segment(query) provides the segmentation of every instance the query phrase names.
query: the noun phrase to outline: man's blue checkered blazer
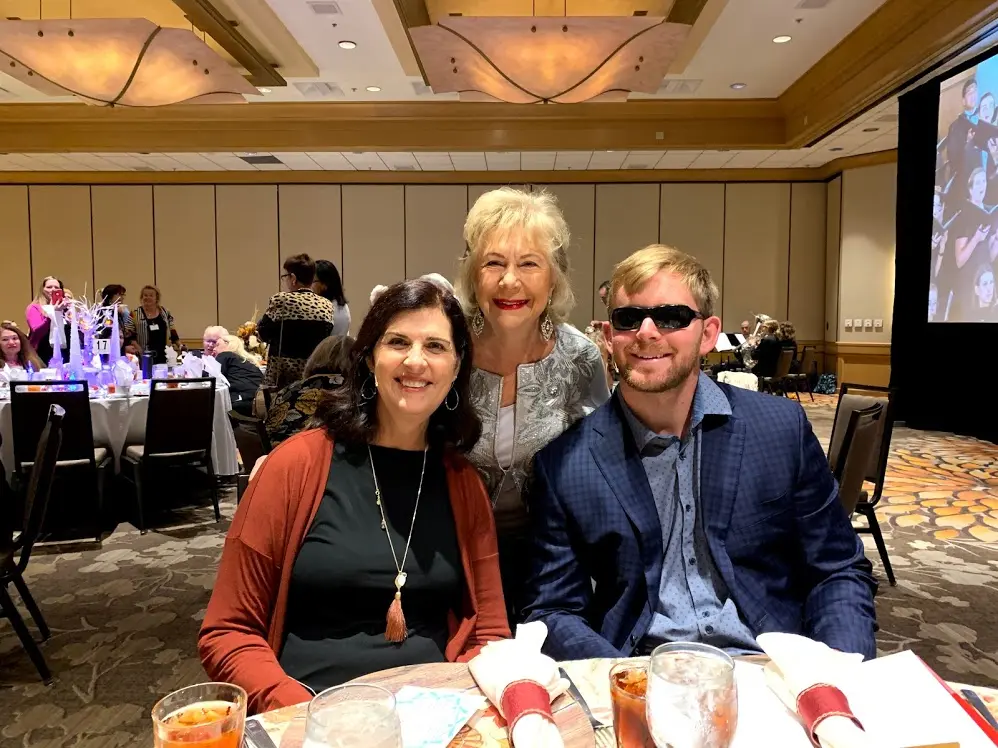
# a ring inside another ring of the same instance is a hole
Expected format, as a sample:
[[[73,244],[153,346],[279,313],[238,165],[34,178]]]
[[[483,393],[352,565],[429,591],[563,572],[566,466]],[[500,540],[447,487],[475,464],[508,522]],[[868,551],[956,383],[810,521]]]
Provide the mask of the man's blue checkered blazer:
[[[721,385],[731,407],[732,416],[706,416],[703,422],[699,518],[703,519],[713,558],[745,623],[756,634],[775,631],[802,634],[839,649],[874,657],[876,623],[873,599],[876,587],[862,544],[839,502],[838,489],[822,450],[801,407],[794,401]],[[529,498],[535,553],[524,601],[524,618],[544,621],[550,631],[544,651],[559,660],[630,655],[647,632],[658,595],[663,557],[662,530],[649,484],[617,395],[536,455],[533,486]]]

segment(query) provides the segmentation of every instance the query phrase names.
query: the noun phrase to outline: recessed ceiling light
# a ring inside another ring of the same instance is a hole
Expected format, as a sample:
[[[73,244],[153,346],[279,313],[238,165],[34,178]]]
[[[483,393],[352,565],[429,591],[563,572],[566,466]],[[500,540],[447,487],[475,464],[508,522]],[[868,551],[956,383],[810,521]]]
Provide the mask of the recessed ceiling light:
[[[861,131],[867,133],[880,131],[878,127],[871,127],[867,128],[865,128]]]
[[[777,44],[783,44],[791,41],[792,37],[788,35],[781,35],[774,37],[772,41]]]
[[[747,87],[747,84],[741,82],[738,82],[730,84],[730,88],[734,90],[741,90]]]
[[[367,86],[366,89],[369,92],[380,92],[381,88],[377,86]]]
[[[347,40],[343,40],[338,43],[340,48],[347,50],[351,50],[355,49],[358,45],[353,41]]]
[[[258,87],[258,91],[263,94],[268,94],[272,92],[272,89],[265,87]]]
[[[836,152],[844,150],[843,147],[832,147],[828,150],[832,151],[836,151]]]

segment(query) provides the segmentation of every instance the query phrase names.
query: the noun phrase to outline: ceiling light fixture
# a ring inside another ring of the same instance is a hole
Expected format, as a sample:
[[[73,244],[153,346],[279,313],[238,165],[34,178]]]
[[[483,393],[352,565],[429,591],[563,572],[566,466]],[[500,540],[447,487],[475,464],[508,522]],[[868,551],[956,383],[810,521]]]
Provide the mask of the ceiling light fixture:
[[[741,82],[738,82],[730,84],[730,88],[734,90],[741,90],[747,87],[747,84]]]
[[[631,92],[656,93],[692,26],[646,16],[608,17],[445,17],[433,25],[412,28],[409,32],[429,84],[435,93],[457,92],[463,101],[503,101],[513,103],[574,103],[593,100],[624,101]]]
[[[99,19],[0,20],[0,70],[46,95],[73,95],[92,105],[147,107],[181,103],[243,103],[245,95],[258,95],[259,91],[189,29],[161,27],[145,18]]]
[[[792,37],[788,35],[780,35],[773,38],[772,41],[777,44],[782,44],[790,42],[792,39]]]
[[[272,92],[272,89],[265,87],[258,87],[258,91],[263,94],[268,94]]]
[[[868,128],[863,128],[862,132],[867,133],[876,132],[880,131],[878,127],[870,127]]]
[[[830,147],[829,150],[832,151],[836,152],[844,150],[843,147]]]
[[[367,86],[366,89],[369,92],[375,93],[381,91],[381,88],[377,86]]]
[[[345,50],[351,50],[355,49],[358,45],[353,41],[347,40],[343,40],[338,43],[339,47]]]

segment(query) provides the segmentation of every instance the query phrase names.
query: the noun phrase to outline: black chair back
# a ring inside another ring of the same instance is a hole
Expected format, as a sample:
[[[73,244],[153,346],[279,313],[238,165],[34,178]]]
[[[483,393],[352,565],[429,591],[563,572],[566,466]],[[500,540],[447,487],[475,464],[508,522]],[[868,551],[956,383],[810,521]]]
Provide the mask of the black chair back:
[[[811,376],[816,370],[816,365],[817,361],[816,350],[815,346],[804,346],[801,359],[800,372],[798,372],[806,377]]]
[[[866,467],[865,480],[876,484],[870,503],[875,504],[879,501],[883,490],[890,450],[894,419],[894,400],[895,390],[889,387],[844,383],[840,386],[839,396],[828,452],[829,462],[834,472],[839,461],[845,432],[851,412],[879,403],[884,406],[884,414],[878,419],[877,430],[877,441],[869,463]]]
[[[852,514],[860,500],[868,467],[877,451],[880,428],[880,421],[885,407],[883,403],[877,402],[864,408],[851,411],[843,440],[835,475],[839,483],[839,497],[848,514]]]
[[[150,382],[150,393],[144,445],[144,457],[189,457],[210,455],[213,430],[215,398],[215,379],[210,377],[187,379],[155,379]]]
[[[11,402],[12,430],[14,442],[15,470],[19,475],[22,471],[22,464],[33,462],[42,432],[47,424],[51,405],[58,405],[65,413],[62,423],[62,445],[58,461],[94,461],[94,441],[89,396],[89,384],[85,381],[66,381],[62,382],[19,382],[11,384]]]
[[[792,365],[795,353],[793,349],[789,347],[785,347],[780,350],[773,379],[782,379],[788,376]]]
[[[17,565],[18,570],[23,573],[26,567],[34,545],[43,527],[52,487],[56,463],[59,457],[64,420],[67,411],[59,405],[53,403],[49,408],[48,416],[39,436],[33,461],[34,463],[26,493],[22,533],[18,541],[21,550]]]
[[[272,447],[263,420],[258,418],[246,416],[230,410],[228,414],[233,430],[234,436],[239,453],[243,463],[244,473],[248,474],[259,458],[270,452]]]

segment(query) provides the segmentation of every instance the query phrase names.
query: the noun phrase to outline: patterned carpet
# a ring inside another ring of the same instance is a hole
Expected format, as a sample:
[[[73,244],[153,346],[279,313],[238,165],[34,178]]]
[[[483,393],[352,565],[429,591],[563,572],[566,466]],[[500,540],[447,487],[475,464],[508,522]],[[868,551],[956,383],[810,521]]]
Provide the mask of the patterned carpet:
[[[103,547],[36,555],[28,568],[27,580],[54,634],[42,648],[57,679],[52,687],[43,687],[6,621],[0,622],[0,746],[27,748],[117,748],[121,746],[151,746],[149,709],[159,695],[205,678],[195,654],[195,637],[212,586],[227,523],[214,524],[208,506],[173,515],[174,528],[141,535],[124,523],[104,542]],[[883,578],[877,605],[882,630],[877,640],[882,655],[910,647],[948,679],[998,687],[998,517],[998,446],[961,437],[899,428],[895,429],[885,505],[880,513],[899,586],[891,589]],[[834,397],[817,395],[815,404],[803,403],[819,437],[827,444],[834,412]],[[871,541],[867,552],[881,577],[880,561]],[[232,500],[222,506],[225,517],[232,517]]]

